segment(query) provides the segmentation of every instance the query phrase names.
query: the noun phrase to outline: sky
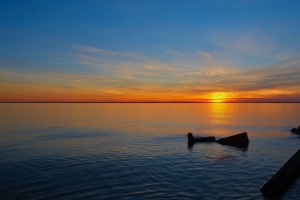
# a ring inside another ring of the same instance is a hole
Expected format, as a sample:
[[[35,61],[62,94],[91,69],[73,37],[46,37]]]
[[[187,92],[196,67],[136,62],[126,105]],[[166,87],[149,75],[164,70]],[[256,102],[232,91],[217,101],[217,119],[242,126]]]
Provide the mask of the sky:
[[[205,0],[201,1],[185,0],[60,0],[0,0],[0,102],[300,102],[300,1],[293,0]]]

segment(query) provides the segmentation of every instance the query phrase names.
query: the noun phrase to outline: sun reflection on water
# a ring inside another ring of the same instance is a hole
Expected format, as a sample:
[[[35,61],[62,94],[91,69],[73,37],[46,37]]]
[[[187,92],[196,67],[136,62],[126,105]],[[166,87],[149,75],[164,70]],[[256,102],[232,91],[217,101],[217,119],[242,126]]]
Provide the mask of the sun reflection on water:
[[[211,114],[213,118],[212,118],[214,122],[218,124],[220,123],[224,123],[224,120],[226,120],[226,116],[225,116],[228,111],[229,113],[229,110],[227,109],[231,108],[227,105],[229,104],[219,103],[212,103],[210,107],[211,109]]]

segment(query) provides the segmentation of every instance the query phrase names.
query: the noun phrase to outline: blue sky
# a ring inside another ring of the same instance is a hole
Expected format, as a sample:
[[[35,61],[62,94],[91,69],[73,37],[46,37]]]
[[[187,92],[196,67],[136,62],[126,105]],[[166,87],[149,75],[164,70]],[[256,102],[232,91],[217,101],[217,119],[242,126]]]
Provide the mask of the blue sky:
[[[238,0],[232,1],[158,1],[132,0],[106,1],[88,0],[84,1],[28,0],[1,0],[0,5],[0,78],[2,94],[0,101],[147,101],[209,101],[218,96],[236,101],[296,101],[300,101],[300,86],[300,22],[299,1]]]

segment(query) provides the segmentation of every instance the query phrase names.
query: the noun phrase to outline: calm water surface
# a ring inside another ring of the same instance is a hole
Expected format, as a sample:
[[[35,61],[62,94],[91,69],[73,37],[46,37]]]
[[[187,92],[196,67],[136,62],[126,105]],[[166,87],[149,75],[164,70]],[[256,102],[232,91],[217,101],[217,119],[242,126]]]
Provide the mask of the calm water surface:
[[[263,199],[259,190],[271,177],[300,147],[300,136],[289,132],[291,128],[299,125],[300,104],[224,104],[220,103],[204,104],[5,104],[1,103],[0,110],[0,199],[189,199]],[[215,136],[216,139],[248,131],[250,143],[247,151],[233,147],[220,145],[216,143],[195,144],[193,148],[188,148],[186,133],[191,132],[197,136]],[[300,182],[297,180],[282,199],[300,199]]]

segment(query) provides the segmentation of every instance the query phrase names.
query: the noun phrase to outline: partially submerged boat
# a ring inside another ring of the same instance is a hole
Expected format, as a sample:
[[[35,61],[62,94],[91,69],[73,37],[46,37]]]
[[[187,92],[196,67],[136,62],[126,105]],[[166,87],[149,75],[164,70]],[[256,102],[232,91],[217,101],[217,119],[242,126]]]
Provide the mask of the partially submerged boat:
[[[187,135],[188,139],[188,143],[189,147],[191,147],[195,144],[193,143],[206,142],[216,142],[223,145],[227,145],[234,146],[240,148],[247,148],[249,144],[249,140],[247,134],[247,132],[243,132],[245,133],[242,133],[228,137],[217,140],[216,140],[214,136],[204,137],[197,137],[195,138],[192,133],[188,133]]]
[[[248,147],[249,143],[249,138],[248,140],[247,132],[243,132],[245,133],[242,133],[228,137],[217,140],[215,141],[220,144],[234,146],[240,148],[244,148]]]
[[[215,137],[214,136],[204,137],[197,137],[195,138],[192,133],[188,133],[188,142],[195,142],[193,143],[200,142],[213,142],[215,141]]]
[[[206,142],[215,142],[215,138],[214,136],[204,137],[197,137],[195,138],[192,133],[188,133],[187,135],[188,139],[188,146],[191,147],[195,144],[193,143]]]

